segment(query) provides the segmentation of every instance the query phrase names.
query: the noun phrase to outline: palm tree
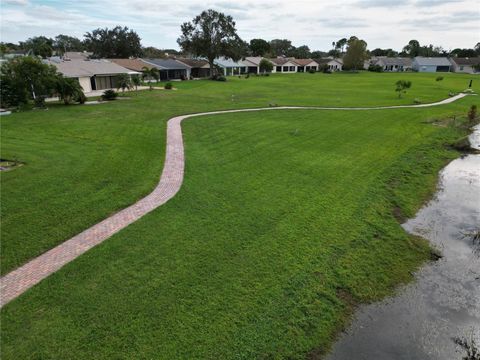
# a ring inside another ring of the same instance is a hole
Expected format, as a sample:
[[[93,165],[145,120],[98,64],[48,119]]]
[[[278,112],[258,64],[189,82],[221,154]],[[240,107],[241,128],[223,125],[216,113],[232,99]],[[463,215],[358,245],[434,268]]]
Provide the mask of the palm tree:
[[[60,76],[57,81],[56,88],[60,99],[63,100],[65,105],[68,105],[73,100],[77,101],[81,103],[85,102],[86,97],[83,92],[83,89],[80,84],[78,80],[73,78],[67,78]]]
[[[117,90],[121,88],[123,93],[126,90],[124,89],[130,90],[132,87],[132,82],[130,76],[127,74],[121,74],[117,76]]]
[[[144,80],[147,79],[155,79],[157,83],[160,78],[160,74],[158,70],[159,69],[153,68],[143,67],[142,70],[142,77]],[[150,81],[149,86],[150,84],[150,90],[154,89],[153,88]]]

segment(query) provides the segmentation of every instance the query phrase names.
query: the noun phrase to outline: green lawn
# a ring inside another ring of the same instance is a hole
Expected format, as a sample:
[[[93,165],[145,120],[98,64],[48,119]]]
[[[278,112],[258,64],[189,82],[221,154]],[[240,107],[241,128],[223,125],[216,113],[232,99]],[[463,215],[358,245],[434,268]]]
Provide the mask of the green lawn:
[[[303,110],[218,115],[187,120],[184,124],[187,162],[184,186],[175,198],[56,273],[2,309],[2,357],[6,359],[31,358],[214,358],[301,358],[311,351],[324,351],[346,319],[352,302],[372,301],[390,293],[395,284],[409,280],[411,271],[429,256],[426,244],[405,234],[393,213],[411,217],[434,190],[438,169],[459,154],[443,146],[464,134],[453,127],[434,126],[425,120],[465,114],[469,105],[479,101],[471,96],[448,106],[426,109],[406,109],[358,112]],[[180,90],[144,92],[130,100],[95,106],[52,106],[49,111],[21,113],[2,118],[2,158],[17,158],[26,165],[2,175],[2,272],[8,271],[84,229],[149,192],[158,180],[164,156],[165,122],[172,115],[229,108],[267,106],[269,102],[285,105],[365,106],[410,103],[414,97],[433,102],[465,88],[469,77],[447,74],[442,82],[435,82],[435,74],[305,74],[244,79],[231,78],[228,82],[193,81],[175,84]],[[412,80],[414,86],[405,99],[397,99],[392,86],[398,77]]]

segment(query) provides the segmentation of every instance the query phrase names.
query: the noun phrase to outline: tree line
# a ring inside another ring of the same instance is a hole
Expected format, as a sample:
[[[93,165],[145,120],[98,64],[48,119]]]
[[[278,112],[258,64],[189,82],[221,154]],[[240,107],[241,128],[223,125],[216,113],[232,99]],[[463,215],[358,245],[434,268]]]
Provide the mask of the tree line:
[[[53,38],[42,36],[33,37],[17,44],[0,42],[0,54],[8,53],[20,50],[27,53],[44,58],[72,51],[87,51],[93,53],[92,58],[127,58],[132,57],[161,58],[171,54],[180,55],[176,49],[159,49],[155,47],[142,47],[140,36],[133,30],[127,27],[117,26],[111,29],[107,28],[99,28],[86,33],[82,39],[72,36],[61,34]],[[215,26],[219,30],[216,36],[223,33],[232,35],[230,41],[235,42],[235,52],[242,57],[249,56],[272,57],[282,56],[300,58],[344,57],[356,36],[344,38],[332,42],[332,48],[327,51],[316,50],[311,51],[308,45],[294,46],[291,40],[285,39],[279,39],[267,40],[259,38],[252,39],[248,42],[242,40],[235,31],[235,23],[231,17],[213,10],[207,10],[194,18],[192,22],[186,23],[181,26],[182,36],[201,22],[213,24],[212,19],[220,22]],[[377,48],[370,51],[365,48],[366,56],[412,57],[419,56],[433,57],[437,56],[470,57],[480,56],[480,42],[472,48],[458,48],[448,51],[440,46],[428,45],[421,45],[418,40],[412,39],[399,52],[390,48],[385,49]],[[187,47],[179,42],[185,56],[190,55],[196,51],[188,51]]]

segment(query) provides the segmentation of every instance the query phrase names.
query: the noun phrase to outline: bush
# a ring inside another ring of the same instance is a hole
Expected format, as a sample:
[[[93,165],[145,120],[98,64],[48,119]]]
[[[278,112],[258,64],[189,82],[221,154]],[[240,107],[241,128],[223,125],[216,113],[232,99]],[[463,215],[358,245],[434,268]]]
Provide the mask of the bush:
[[[84,104],[87,100],[87,98],[83,92],[80,93],[76,95],[78,96],[75,97],[75,101],[81,104]]]
[[[448,96],[451,97],[455,96],[456,94],[453,92],[449,92]]]
[[[368,67],[368,71],[375,72],[383,72],[383,70],[382,66],[378,65],[371,65]]]
[[[247,80],[250,76],[250,75],[248,72],[245,77]]]
[[[118,95],[118,93],[111,89],[107,90],[105,90],[102,96],[101,95],[102,100],[111,101],[116,99]]]
[[[310,68],[309,73],[312,74],[316,73],[316,70],[315,69],[311,69]]]
[[[443,76],[440,76],[436,77],[436,79],[437,83],[439,81],[441,81],[445,78]]]
[[[172,83],[169,82],[165,84],[164,89],[171,90],[173,87]]]
[[[42,95],[39,95],[35,97],[34,102],[35,108],[45,108],[45,102],[46,96]]]
[[[420,99],[416,98],[413,100],[414,104],[421,104],[422,103]]]
[[[227,80],[225,76],[217,76],[215,80],[218,81],[226,82],[225,81]]]

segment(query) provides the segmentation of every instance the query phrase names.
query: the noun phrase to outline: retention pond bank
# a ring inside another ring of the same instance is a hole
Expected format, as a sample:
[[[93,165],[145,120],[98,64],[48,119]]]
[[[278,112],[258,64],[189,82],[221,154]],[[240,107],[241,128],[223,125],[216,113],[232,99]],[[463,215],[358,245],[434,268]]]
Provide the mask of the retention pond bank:
[[[454,338],[466,339],[470,344],[472,339],[480,346],[480,243],[480,155],[468,155],[452,162],[441,171],[439,190],[434,199],[418,212],[416,217],[406,222],[403,226],[408,232],[429,239],[435,247],[439,249],[443,257],[418,271],[415,281],[401,289],[396,296],[381,302],[364,306],[359,309],[352,324],[335,345],[328,359],[333,360],[354,359],[411,360],[449,360],[460,359],[467,353],[454,342]],[[469,138],[473,148],[480,149],[480,124]]]

